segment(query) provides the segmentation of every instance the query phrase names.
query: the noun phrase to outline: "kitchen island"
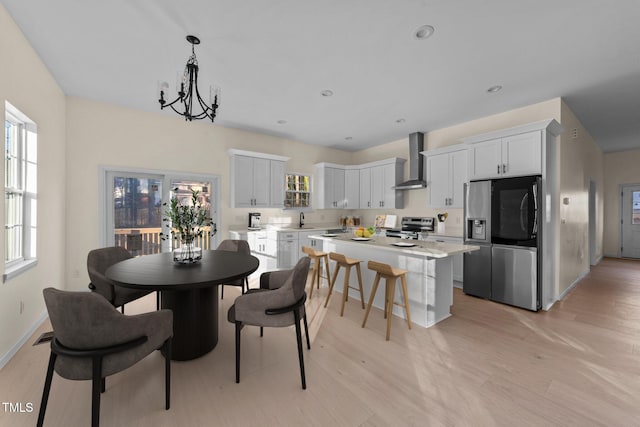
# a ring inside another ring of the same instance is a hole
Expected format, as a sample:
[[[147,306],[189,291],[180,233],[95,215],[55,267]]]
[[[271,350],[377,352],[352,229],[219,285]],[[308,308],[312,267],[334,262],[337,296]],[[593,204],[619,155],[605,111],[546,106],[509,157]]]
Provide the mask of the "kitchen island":
[[[450,307],[453,302],[453,286],[452,255],[478,250],[479,246],[474,246],[440,242],[433,242],[418,240],[406,240],[375,235],[369,240],[354,240],[352,234],[342,234],[328,235],[316,234],[308,237],[322,241],[323,252],[337,252],[362,261],[362,276],[365,299],[370,295],[375,273],[367,269],[366,265],[369,260],[385,263],[397,268],[407,270],[407,287],[412,321],[420,326],[429,327],[450,316]],[[374,298],[373,305],[381,309],[384,305],[384,292],[378,292]],[[394,306],[393,313],[398,316],[404,318],[404,309]],[[335,283],[342,283],[344,271],[342,269]],[[350,293],[349,298],[360,299],[356,292]],[[334,291],[340,292],[342,287],[336,284]]]

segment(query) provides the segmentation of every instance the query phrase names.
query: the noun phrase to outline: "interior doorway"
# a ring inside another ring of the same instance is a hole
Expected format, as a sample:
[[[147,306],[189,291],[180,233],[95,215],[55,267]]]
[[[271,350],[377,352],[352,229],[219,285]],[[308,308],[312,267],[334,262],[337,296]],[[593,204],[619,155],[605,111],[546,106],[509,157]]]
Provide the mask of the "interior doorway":
[[[621,226],[620,232],[621,238],[621,248],[620,253],[622,258],[632,258],[636,259],[640,258],[640,184],[629,184],[622,185],[621,198],[621,208],[620,212]]]

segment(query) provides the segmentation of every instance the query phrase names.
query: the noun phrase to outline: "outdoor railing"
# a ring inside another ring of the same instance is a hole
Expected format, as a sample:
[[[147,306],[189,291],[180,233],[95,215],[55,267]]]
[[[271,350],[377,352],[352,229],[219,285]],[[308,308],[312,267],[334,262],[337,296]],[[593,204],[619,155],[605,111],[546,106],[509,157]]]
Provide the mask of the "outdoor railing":
[[[115,229],[114,235],[115,237],[115,246],[120,246],[126,248],[132,255],[144,255],[160,253],[162,250],[162,240],[160,234],[162,230],[159,226],[158,228],[123,228]],[[209,235],[209,229],[205,228],[203,235],[195,240],[195,245],[205,250],[210,249],[210,243],[211,239]]]

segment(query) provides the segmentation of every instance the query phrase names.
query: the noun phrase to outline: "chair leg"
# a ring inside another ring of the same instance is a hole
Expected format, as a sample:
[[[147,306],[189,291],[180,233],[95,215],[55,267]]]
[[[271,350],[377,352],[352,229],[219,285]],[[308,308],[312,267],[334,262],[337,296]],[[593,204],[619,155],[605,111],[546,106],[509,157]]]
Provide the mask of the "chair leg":
[[[237,321],[235,323],[235,335],[236,357],[236,383],[239,383],[240,375],[240,343],[242,323]]]
[[[375,277],[373,285],[367,306],[365,313],[364,319],[362,324],[362,328],[364,328],[366,324],[375,295],[379,284],[380,279],[380,275],[377,273]]]
[[[359,263],[357,264],[356,265],[356,269],[358,282],[361,299],[361,303],[362,309],[365,309],[364,296],[362,280],[360,263]]]
[[[309,294],[309,298],[311,298],[313,293],[314,285],[317,279],[319,283],[319,277],[317,273],[319,273],[318,264],[318,260],[316,257],[314,260],[314,264],[311,273],[312,277]]]
[[[246,291],[248,291],[250,289],[249,286],[249,282],[248,277],[245,277],[244,279],[243,290],[243,294],[246,293],[244,290],[246,285]]]
[[[305,333],[306,337],[307,347],[309,350],[311,349],[309,336],[308,325],[307,321],[306,310],[303,316],[303,320],[305,329]]]
[[[306,383],[304,365],[303,355],[302,348],[302,342],[300,326],[300,316],[298,310],[294,310],[294,314],[296,331],[297,342],[300,370],[302,384],[302,388],[306,390]]]
[[[93,358],[93,367],[92,390],[92,404],[91,423],[92,427],[99,427],[100,405],[100,391],[102,382],[101,378],[102,364],[102,357],[98,356]]]
[[[42,427],[46,410],[52,379],[55,363],[57,356],[55,353],[51,352],[47,372],[41,402],[39,414],[37,422],[37,427]]]
[[[393,314],[393,308],[395,297],[395,292],[396,278],[395,277],[386,279],[387,287],[389,287],[388,298],[387,321],[386,340],[389,341],[390,337],[390,333]]]
[[[325,270],[326,277],[329,282],[330,280],[330,271],[329,267],[328,256],[324,256]],[[319,282],[318,284],[318,288],[320,286]]]
[[[344,308],[346,301],[348,301],[349,281],[351,266],[347,265],[345,268],[345,275],[343,289],[342,301],[340,314],[341,318],[343,316]]]
[[[324,308],[326,308],[330,298],[340,267],[340,265],[336,263],[336,267],[333,276],[330,281],[329,285],[329,289],[326,300],[325,301]]]
[[[171,379],[171,347],[172,339],[168,338],[163,345],[164,349],[165,361],[165,406],[166,410],[170,410],[170,401]]]
[[[410,309],[408,295],[406,280],[406,275],[402,275],[401,278],[401,283],[403,295],[404,297],[405,311],[407,322],[408,329],[411,329],[411,322]]]

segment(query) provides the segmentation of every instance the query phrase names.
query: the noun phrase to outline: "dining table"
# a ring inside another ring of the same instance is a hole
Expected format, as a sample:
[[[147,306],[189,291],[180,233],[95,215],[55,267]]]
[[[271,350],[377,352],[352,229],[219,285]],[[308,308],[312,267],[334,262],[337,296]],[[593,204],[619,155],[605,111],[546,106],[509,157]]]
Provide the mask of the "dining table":
[[[252,255],[229,251],[213,250],[202,251],[202,259],[198,262],[190,264],[181,264],[173,262],[173,254],[169,252],[136,257],[119,262],[108,268],[104,275],[116,285],[127,288],[157,291],[161,292],[161,308],[173,310],[173,335],[171,356],[172,360],[191,360],[207,354],[218,344],[218,285],[229,283],[246,277],[258,269],[259,260]]]

